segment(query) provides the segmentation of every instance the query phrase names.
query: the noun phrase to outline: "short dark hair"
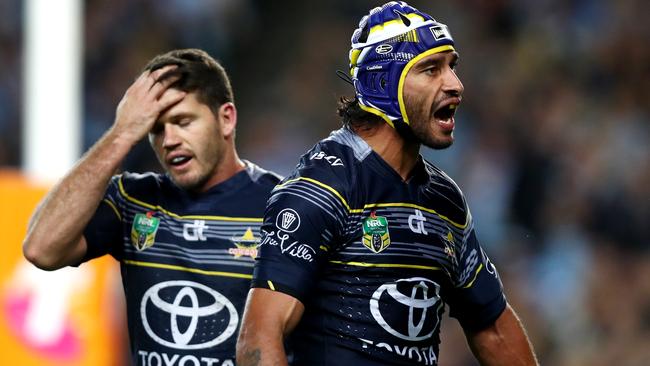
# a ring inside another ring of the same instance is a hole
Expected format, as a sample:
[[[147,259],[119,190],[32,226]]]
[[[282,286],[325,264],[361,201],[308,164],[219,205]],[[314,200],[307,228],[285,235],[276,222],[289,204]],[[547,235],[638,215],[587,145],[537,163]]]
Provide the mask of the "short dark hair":
[[[170,87],[187,92],[196,92],[198,101],[208,106],[215,115],[222,104],[229,102],[234,102],[234,98],[230,81],[228,76],[221,64],[204,51],[199,49],[177,49],[154,57],[144,68],[145,71],[154,71],[169,65],[176,65],[178,67],[162,75],[159,79],[164,79],[174,76],[180,76],[180,79],[173,83]]]
[[[372,113],[366,111],[361,108],[356,97],[350,98],[342,95],[339,100],[337,108],[337,112],[341,119],[344,126],[354,130],[365,127],[371,127],[384,122],[382,118]]]

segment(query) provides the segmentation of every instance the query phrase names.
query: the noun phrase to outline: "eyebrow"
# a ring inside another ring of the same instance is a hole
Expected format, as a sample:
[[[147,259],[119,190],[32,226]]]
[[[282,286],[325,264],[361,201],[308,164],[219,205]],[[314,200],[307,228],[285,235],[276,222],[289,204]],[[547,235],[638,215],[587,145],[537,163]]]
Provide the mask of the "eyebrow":
[[[421,61],[419,65],[418,64],[418,69],[423,69],[433,65],[437,65],[446,62],[446,57],[441,54],[435,54]],[[451,52],[451,58],[450,62],[451,64],[459,62],[460,57],[457,52]]]
[[[170,116],[169,121],[169,122],[173,123],[177,122],[182,119],[187,118],[193,118],[197,115],[196,114],[190,111],[181,111],[177,113]]]

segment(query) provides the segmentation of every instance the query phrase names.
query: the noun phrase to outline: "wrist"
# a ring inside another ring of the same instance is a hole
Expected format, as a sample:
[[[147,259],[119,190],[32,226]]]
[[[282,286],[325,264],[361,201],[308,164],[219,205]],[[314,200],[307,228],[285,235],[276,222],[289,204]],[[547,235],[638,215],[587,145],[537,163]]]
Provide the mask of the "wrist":
[[[125,148],[130,149],[139,142],[142,138],[142,136],[137,135],[127,129],[121,128],[117,126],[113,126],[109,129],[107,134],[111,142],[111,144],[119,148]]]

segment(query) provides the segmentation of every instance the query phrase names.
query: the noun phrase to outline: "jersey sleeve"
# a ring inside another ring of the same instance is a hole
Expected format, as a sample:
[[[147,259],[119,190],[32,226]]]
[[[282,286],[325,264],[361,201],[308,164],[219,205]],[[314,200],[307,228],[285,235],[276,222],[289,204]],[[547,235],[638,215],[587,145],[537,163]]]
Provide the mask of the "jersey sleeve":
[[[85,229],[83,234],[87,244],[87,251],[82,261],[84,262],[104,255],[109,254],[119,260],[122,255],[123,230],[122,225],[122,213],[119,207],[122,207],[121,196],[119,188],[121,176],[114,176],[111,180],[108,186],[105,194],[96,211]]]
[[[328,259],[328,253],[333,249],[332,244],[340,234],[343,223],[347,216],[345,201],[337,189],[325,183],[326,179],[317,175],[301,174],[288,179],[276,187],[269,198],[261,231],[262,237],[253,276],[252,286],[264,288],[282,292],[292,296],[304,303],[314,285],[319,273]]]
[[[471,330],[480,330],[492,324],[505,309],[506,301],[503,291],[503,287],[497,271],[479,244],[471,219],[471,215],[468,214],[468,221],[467,232],[464,236],[463,243],[456,255],[459,265],[453,279],[454,285],[448,302],[450,306],[450,315],[458,319],[464,329]]]

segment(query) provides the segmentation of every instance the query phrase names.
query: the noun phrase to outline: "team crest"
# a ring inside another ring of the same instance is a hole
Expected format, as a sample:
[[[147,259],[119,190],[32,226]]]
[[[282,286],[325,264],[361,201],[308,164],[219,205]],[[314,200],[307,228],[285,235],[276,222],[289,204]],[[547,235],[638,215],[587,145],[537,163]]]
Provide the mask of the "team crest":
[[[448,232],[446,236],[447,237],[443,237],[443,240],[445,247],[444,251],[447,255],[448,256],[453,258],[455,255],[454,244],[454,240],[453,236],[451,232]]]
[[[362,244],[375,253],[383,252],[390,244],[390,237],[388,227],[388,222],[386,218],[382,216],[376,216],[375,211],[372,211],[369,217],[364,220],[362,225],[363,231]]]
[[[255,237],[251,228],[248,228],[244,234],[240,237],[232,237],[231,239],[237,248],[229,248],[228,252],[236,258],[243,256],[248,256],[251,258],[255,259],[257,255],[257,246],[261,240],[259,238]]]
[[[153,216],[153,211],[150,211],[145,214],[139,213],[135,215],[132,226],[131,235],[131,240],[134,247],[139,251],[141,251],[152,246],[155,241],[155,236],[160,223],[160,219]]]

